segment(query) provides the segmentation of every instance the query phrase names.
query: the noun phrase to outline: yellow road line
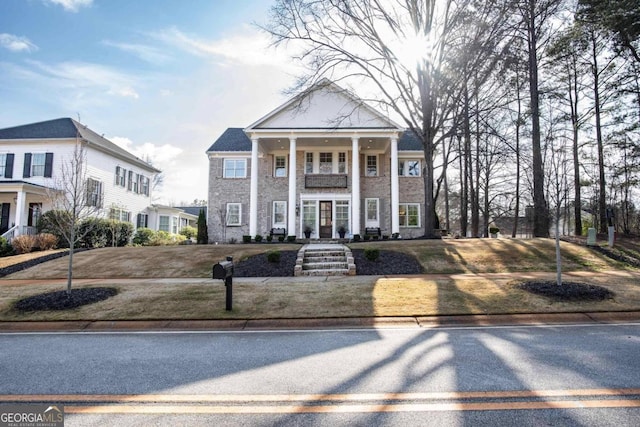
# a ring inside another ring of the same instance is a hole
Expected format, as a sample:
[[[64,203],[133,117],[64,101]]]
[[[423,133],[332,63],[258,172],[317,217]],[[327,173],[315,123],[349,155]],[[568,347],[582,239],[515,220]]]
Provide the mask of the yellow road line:
[[[468,403],[403,404],[351,405],[329,405],[307,406],[285,405],[263,406],[233,406],[171,405],[127,405],[105,406],[75,406],[65,407],[65,414],[290,414],[313,413],[369,413],[392,412],[423,412],[509,410],[567,409],[604,408],[629,408],[640,407],[640,400],[603,400],[569,401],[502,402]]]
[[[223,403],[288,402],[331,402],[432,400],[498,399],[513,398],[585,397],[608,396],[621,396],[640,395],[640,388],[631,388],[613,389],[604,388],[598,389],[540,390],[488,391],[458,392],[391,393],[328,394],[296,394],[232,395],[198,394],[144,394],[140,395],[100,394],[87,395],[75,394],[0,395],[0,402],[49,402],[72,403],[93,402],[116,403],[161,403],[165,402],[174,403]]]

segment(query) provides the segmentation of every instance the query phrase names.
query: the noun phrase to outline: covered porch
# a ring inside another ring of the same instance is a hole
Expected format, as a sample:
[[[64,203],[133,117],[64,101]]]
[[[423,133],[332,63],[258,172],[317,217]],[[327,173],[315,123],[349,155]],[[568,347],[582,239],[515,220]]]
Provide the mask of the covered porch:
[[[48,209],[47,202],[47,188],[38,185],[22,182],[2,182],[0,185],[0,236],[6,238],[9,242],[14,238],[20,235],[28,235],[37,233],[36,226],[39,219],[43,212],[43,209]]]

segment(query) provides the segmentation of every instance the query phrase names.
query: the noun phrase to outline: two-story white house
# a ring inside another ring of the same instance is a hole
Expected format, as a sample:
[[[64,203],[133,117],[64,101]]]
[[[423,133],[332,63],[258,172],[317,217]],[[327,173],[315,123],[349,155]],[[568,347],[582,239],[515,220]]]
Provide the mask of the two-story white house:
[[[161,171],[78,122],[68,117],[53,120],[0,129],[0,206],[1,211],[0,234],[9,239],[21,234],[33,234],[39,216],[51,208],[47,196],[49,189],[56,188],[64,165],[69,165],[77,142],[83,144],[86,157],[84,175],[87,180],[87,189],[86,203],[97,208],[97,216],[131,222],[136,227],[145,227],[177,233],[184,222],[194,220],[194,216],[172,208],[152,204],[152,185],[154,177]]]
[[[305,231],[311,232],[311,238],[338,238],[342,229],[350,236],[378,231],[381,235],[411,237],[423,236],[422,213],[424,206],[424,187],[422,178],[423,150],[418,138],[352,94],[326,79],[301,95],[293,98],[246,128],[228,128],[207,151],[209,162],[209,191],[208,228],[210,241],[240,240],[244,235],[267,235],[274,229],[285,230],[286,235],[305,237]]]

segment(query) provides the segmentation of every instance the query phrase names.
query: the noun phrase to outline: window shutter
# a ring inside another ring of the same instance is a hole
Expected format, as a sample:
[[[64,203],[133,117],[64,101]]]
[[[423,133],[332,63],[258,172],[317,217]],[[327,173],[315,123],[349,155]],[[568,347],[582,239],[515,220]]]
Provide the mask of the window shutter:
[[[31,160],[32,154],[30,153],[25,153],[24,158],[23,177],[26,178],[30,177],[31,164]]]
[[[120,166],[116,166],[115,177],[115,184],[116,186],[120,185],[120,174],[121,170]]]
[[[44,177],[52,177],[53,161],[53,153],[46,153],[45,158],[45,162]]]
[[[6,155],[5,169],[5,173],[4,177],[7,178],[12,178],[13,176],[14,155],[14,154],[10,153]]]

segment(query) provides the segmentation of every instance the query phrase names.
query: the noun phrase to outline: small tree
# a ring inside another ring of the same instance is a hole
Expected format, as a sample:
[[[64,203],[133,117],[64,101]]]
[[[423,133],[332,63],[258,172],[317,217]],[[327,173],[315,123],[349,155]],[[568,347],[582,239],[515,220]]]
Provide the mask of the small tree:
[[[69,245],[69,257],[67,277],[67,294],[71,293],[73,273],[73,256],[75,247],[92,228],[84,226],[81,231],[79,225],[87,219],[96,216],[102,208],[102,194],[101,183],[86,178],[86,152],[82,141],[77,137],[75,146],[70,158],[62,163],[59,176],[54,182],[53,188],[48,190],[47,195],[55,214],[50,216],[51,223],[49,225],[54,233],[62,238]]]
[[[204,209],[200,209],[200,210],[197,222],[197,244],[208,244],[208,229],[206,221],[206,217]]]

